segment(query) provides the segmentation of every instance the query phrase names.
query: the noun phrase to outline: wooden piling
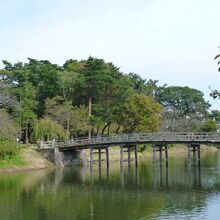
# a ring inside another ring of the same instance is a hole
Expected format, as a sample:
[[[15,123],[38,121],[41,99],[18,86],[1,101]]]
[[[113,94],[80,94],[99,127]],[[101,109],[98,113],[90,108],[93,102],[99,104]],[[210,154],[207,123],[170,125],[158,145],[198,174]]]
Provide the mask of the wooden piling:
[[[99,162],[99,166],[101,166],[101,152],[102,154],[101,150],[101,146],[99,146],[98,152],[98,156],[99,160],[98,158]]]
[[[94,147],[90,146],[90,165],[93,165],[93,148]]]
[[[120,163],[122,164],[124,160],[123,159],[123,145],[120,145]]]
[[[128,155],[128,165],[130,165],[131,159],[131,151],[130,153],[131,150],[129,145],[128,147],[128,151],[127,149]]]
[[[200,165],[200,145],[197,146],[198,162],[199,167]]]
[[[160,160],[160,164],[162,161],[162,150],[163,146],[161,145],[159,145],[159,150]]]
[[[191,158],[191,144],[189,144],[187,145],[188,149],[188,159],[190,162]]]
[[[134,148],[135,154],[135,164],[137,167],[138,160],[138,156],[137,155],[138,151],[137,153],[138,148],[137,150],[137,143]]]
[[[109,165],[109,147],[106,147],[106,162],[108,168]]]
[[[195,162],[196,154],[196,146],[195,145],[191,146],[193,147],[193,159]]]
[[[166,166],[168,166],[168,146],[169,145],[165,144],[165,154]]]
[[[156,161],[156,144],[153,144],[153,163],[157,162]]]

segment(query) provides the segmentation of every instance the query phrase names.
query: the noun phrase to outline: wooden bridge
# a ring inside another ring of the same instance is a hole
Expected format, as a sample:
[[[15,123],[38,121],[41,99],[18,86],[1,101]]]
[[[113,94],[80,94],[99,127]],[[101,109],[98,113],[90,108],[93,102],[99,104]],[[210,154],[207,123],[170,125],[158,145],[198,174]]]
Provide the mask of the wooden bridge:
[[[156,152],[159,151],[159,159],[161,163],[162,159],[162,152],[165,151],[165,159],[168,164],[168,144],[186,144],[188,148],[188,158],[191,159],[191,152],[193,152],[193,158],[195,158],[197,153],[197,159],[200,165],[200,145],[205,144],[220,145],[220,133],[180,132],[158,132],[156,133],[142,133],[124,134],[104,136],[89,137],[81,138],[77,138],[70,140],[66,142],[60,142],[54,143],[54,147],[58,149],[62,152],[74,151],[79,151],[83,149],[90,149],[90,163],[93,164],[93,154],[96,153],[100,156],[99,157],[98,161],[100,165],[102,160],[101,156],[104,152],[106,155],[107,166],[109,162],[109,147],[120,146],[120,161],[124,163],[124,152],[128,153],[127,160],[129,164],[131,160],[131,152],[135,152],[134,153],[136,164],[138,159],[137,154],[138,149],[137,146],[143,144],[151,144],[153,148],[153,161],[156,162]]]
[[[95,146],[100,147],[105,145],[114,146],[122,144],[159,144],[163,143],[172,144],[176,144],[181,143],[186,144],[190,143],[207,144],[220,144],[220,133],[205,133],[195,132],[197,133],[191,132],[158,132],[156,133],[143,133],[123,134],[117,135],[101,136],[80,138],[76,138],[71,140],[67,142],[59,142],[55,143],[55,147],[59,148],[63,150],[69,150],[70,148],[79,149],[86,149],[92,147],[90,146]]]

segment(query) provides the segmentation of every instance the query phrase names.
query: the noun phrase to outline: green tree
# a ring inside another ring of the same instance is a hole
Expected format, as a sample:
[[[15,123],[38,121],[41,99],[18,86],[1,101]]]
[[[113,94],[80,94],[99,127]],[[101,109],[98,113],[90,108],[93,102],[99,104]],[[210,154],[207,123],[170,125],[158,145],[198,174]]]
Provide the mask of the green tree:
[[[38,103],[39,103],[36,110],[38,117],[42,117],[44,113],[45,105],[45,101],[47,98],[51,98],[61,93],[61,90],[59,86],[59,72],[61,69],[58,65],[50,63],[50,61],[46,60],[41,60],[39,61],[28,57],[29,63],[24,64],[24,68],[28,75],[28,80],[36,89],[36,95]]]
[[[207,120],[207,121],[203,123],[199,129],[199,131],[204,132],[216,132],[218,128],[217,123],[212,120]]]
[[[63,127],[66,131],[66,133],[68,137],[81,135],[82,134],[88,133],[89,127],[89,123],[88,112],[87,108],[86,108],[82,106],[78,107],[74,106],[69,102],[66,102],[64,98],[60,96],[55,96],[54,98],[46,100],[46,112],[45,110],[46,115],[55,121]]]
[[[135,92],[139,94],[145,94],[145,95],[154,97],[156,92],[158,88],[157,84],[158,80],[153,80],[151,79],[147,81],[147,80],[142,78],[142,77],[137,74],[133,73],[129,73],[128,76],[129,81],[130,85],[134,92]]]
[[[219,98],[220,98],[220,91],[215,89],[216,90],[213,90],[210,94],[210,96],[214,98],[214,99]],[[218,67],[220,64],[220,59],[219,61],[220,55],[220,54],[217,54],[214,58],[214,60],[218,60],[218,63],[217,61]],[[219,73],[220,72],[220,68],[219,66],[218,69]]]
[[[17,137],[18,139],[18,134],[19,130],[15,123],[10,117],[8,113],[4,109],[0,109],[0,126],[1,124],[0,131],[0,140],[3,140],[8,139],[16,141]]]
[[[209,119],[215,120],[219,125],[220,121],[220,111],[218,110],[212,110],[209,116],[211,118]]]
[[[19,114],[17,111],[17,119],[19,118],[23,131],[24,131],[22,136],[24,137],[26,143],[28,143],[31,136],[31,134],[33,130],[33,126],[36,119],[37,118],[36,111],[38,105],[37,98],[37,92],[35,87],[34,87],[32,82],[30,82],[30,72],[26,65],[20,62],[17,63],[13,65],[6,61],[2,61],[5,66],[3,70],[1,71],[1,75],[4,76],[4,81],[10,88],[9,94],[14,97],[20,102],[19,107]]]
[[[62,126],[57,123],[49,118],[44,118],[40,120],[40,121],[36,123],[34,131],[36,140],[42,140],[46,141],[54,139],[59,140],[65,140],[67,139],[67,135]]]
[[[121,115],[121,121],[123,128],[123,132],[131,133],[136,132],[153,132],[158,131],[161,125],[162,120],[161,115],[162,110],[162,106],[158,103],[151,97],[146,97],[148,96],[138,94],[134,94],[128,99],[126,104],[125,105]]]
[[[33,127],[37,119],[36,110],[38,102],[37,103],[36,96],[36,92],[35,88],[30,82],[26,81],[27,82],[24,82],[21,93],[22,93],[22,97],[21,104],[22,108],[21,109],[21,124],[24,130],[25,143],[29,143],[33,129]]]
[[[91,133],[96,134],[104,134],[107,127],[109,132],[111,124],[115,121],[118,114],[120,108],[124,103],[124,102],[129,95],[129,83],[126,77],[120,72],[119,68],[115,67],[112,63],[105,63],[104,60],[90,57],[84,63],[83,68],[81,62],[79,76],[75,85],[75,92],[74,99],[73,103],[77,106],[88,106],[88,115],[90,119],[91,130],[89,133],[91,136]]]
[[[194,113],[198,114],[207,115],[210,104],[204,100],[204,94],[200,91],[199,90],[190,88],[186,86],[184,87],[175,86],[171,86],[169,87],[161,87],[157,90],[156,99],[167,109],[172,110],[176,110],[182,114],[184,115]]]
[[[138,74],[133,73],[129,73],[128,75],[131,86],[134,91],[139,94],[144,93],[145,93],[145,89],[146,87],[145,82],[146,84],[146,79],[141,78]]]
[[[8,113],[9,113],[15,117],[16,117],[17,114],[19,110],[19,104],[17,99],[16,96],[12,94],[10,85],[7,84],[7,80],[2,76],[0,74],[0,92],[1,90],[0,97],[0,109],[6,109]]]
[[[70,118],[72,113],[73,107],[71,103],[70,102],[66,102],[63,97],[59,96],[56,96],[51,99],[47,99],[46,101],[45,108],[46,106],[45,113],[45,114],[54,120],[58,123],[62,125],[65,130],[66,128],[67,134],[69,134],[70,126]]]
[[[71,137],[85,136],[88,132],[90,124],[89,125],[88,109],[83,106],[78,107],[74,106],[72,112],[70,119],[70,133]]]
[[[164,123],[161,129],[163,130],[178,131],[196,131],[201,124],[202,120],[203,119],[208,117],[208,111],[210,104],[204,100],[204,94],[199,90],[187,87],[172,86],[168,87],[164,86],[158,88],[155,95],[156,99],[164,106],[164,110],[163,114],[164,118]]]

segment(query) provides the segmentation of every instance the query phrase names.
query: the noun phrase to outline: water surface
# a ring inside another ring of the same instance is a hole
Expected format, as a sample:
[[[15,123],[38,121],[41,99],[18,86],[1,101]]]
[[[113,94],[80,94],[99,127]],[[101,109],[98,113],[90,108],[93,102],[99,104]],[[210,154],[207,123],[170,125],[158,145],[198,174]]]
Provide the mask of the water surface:
[[[100,169],[98,165],[94,165],[92,169],[89,167],[79,167],[51,170],[43,170],[27,173],[0,175],[0,219],[6,220],[11,219],[33,220],[38,219],[42,220],[47,219],[57,220],[66,219],[88,219],[101,220],[124,219],[128,220],[139,219],[143,220],[148,219],[219,219],[220,213],[220,152],[211,152],[202,155],[201,167],[189,165],[185,157],[170,157],[168,169],[164,163],[161,167],[159,164],[153,165],[151,161],[140,161],[137,168],[133,163],[129,168],[126,163],[121,168],[119,163],[111,163],[108,170],[104,163]]]

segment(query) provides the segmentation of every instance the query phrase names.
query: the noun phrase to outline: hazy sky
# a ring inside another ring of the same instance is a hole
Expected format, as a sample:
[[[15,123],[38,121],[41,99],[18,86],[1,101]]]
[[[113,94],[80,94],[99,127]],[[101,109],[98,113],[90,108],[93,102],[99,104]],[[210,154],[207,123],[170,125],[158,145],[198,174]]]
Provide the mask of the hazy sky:
[[[217,71],[217,63],[212,58],[220,52],[218,48],[220,44],[220,0],[214,0],[31,0],[0,0],[0,59],[12,62],[21,61],[25,62],[27,57],[39,59],[47,59],[55,63],[62,64],[68,59],[87,59],[89,55],[111,61],[125,73],[134,72],[147,79],[157,79],[162,84],[188,86],[199,89],[205,93],[207,100],[210,92],[209,87],[220,89],[220,75]],[[220,108],[220,100],[213,102],[213,108]]]

